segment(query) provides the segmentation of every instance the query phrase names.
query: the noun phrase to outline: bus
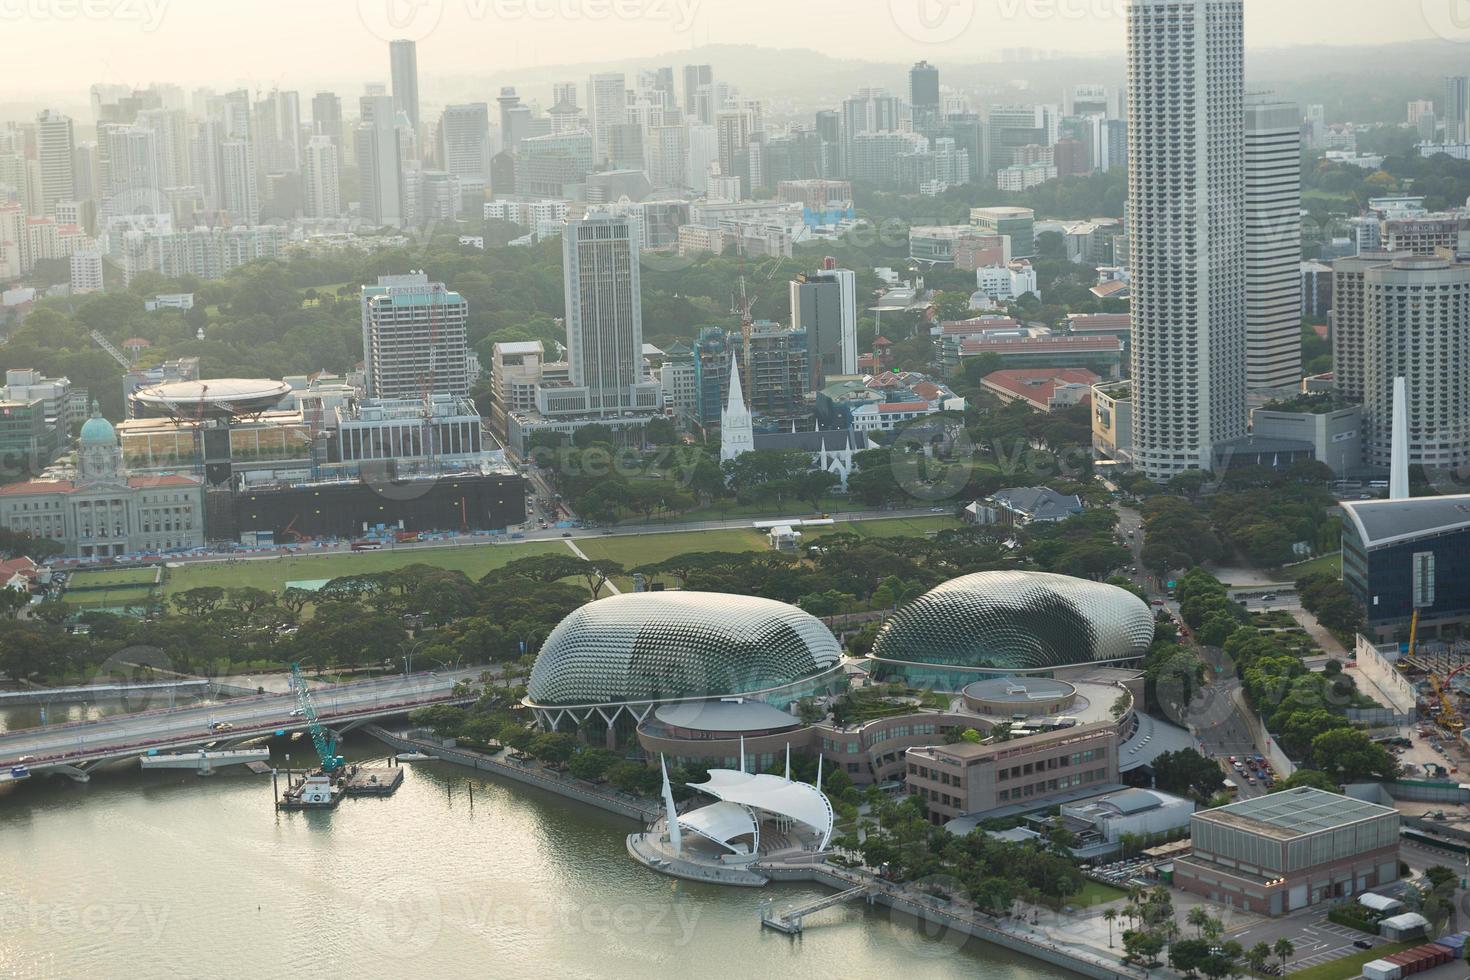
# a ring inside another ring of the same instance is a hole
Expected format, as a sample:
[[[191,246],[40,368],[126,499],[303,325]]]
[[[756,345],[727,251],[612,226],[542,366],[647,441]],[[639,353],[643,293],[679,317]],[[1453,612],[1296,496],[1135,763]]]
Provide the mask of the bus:
[[[372,551],[381,550],[382,546],[381,542],[370,540],[355,541],[351,545],[351,550],[355,552]]]
[[[1238,797],[1240,792],[1238,784],[1232,780],[1228,778],[1223,780],[1223,788],[1225,793],[1232,798]]]

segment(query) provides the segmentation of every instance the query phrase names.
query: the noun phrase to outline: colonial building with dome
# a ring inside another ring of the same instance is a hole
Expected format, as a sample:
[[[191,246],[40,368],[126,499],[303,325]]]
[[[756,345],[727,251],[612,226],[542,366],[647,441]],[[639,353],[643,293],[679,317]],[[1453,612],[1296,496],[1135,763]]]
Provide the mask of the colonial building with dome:
[[[74,476],[70,479],[43,479],[0,487],[0,523],[11,530],[55,541],[63,547],[65,557],[88,559],[180,551],[204,546],[204,487],[198,479],[179,475],[128,476],[116,432],[94,403],[91,416],[81,428]]]

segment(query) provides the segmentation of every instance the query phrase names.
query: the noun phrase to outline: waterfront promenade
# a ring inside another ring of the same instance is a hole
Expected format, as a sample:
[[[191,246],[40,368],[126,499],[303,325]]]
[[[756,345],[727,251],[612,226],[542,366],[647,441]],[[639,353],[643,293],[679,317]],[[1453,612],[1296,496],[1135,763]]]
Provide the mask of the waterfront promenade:
[[[1047,926],[986,916],[963,902],[947,902],[923,891],[918,885],[890,882],[866,870],[842,868],[825,861],[825,855],[795,850],[768,856],[739,875],[715,876],[692,867],[686,875],[681,868],[659,866],[653,859],[667,859],[667,855],[648,846],[643,834],[630,834],[627,846],[629,857],[655,871],[688,880],[721,885],[755,886],[762,883],[750,879],[794,883],[814,882],[843,892],[860,886],[872,889],[873,901],[906,917],[930,939],[950,934],[979,939],[1098,980],[1144,980],[1149,972],[1123,963],[1118,953],[1078,940],[1075,919],[1064,914]],[[393,732],[374,724],[362,730],[399,751],[414,751],[520,782],[639,821],[646,827],[663,818],[662,805],[655,799],[632,796],[546,770],[537,764],[514,762],[505,750],[493,754],[461,747],[421,732]]]

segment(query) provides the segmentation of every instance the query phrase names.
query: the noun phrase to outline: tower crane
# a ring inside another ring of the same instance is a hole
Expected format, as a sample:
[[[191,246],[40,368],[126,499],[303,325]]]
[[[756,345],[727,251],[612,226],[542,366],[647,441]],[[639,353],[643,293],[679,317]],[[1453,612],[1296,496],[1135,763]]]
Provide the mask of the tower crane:
[[[322,774],[334,775],[344,767],[344,758],[336,753],[336,737],[320,722],[299,662],[293,662],[291,668],[293,685],[296,692],[298,704],[308,725],[309,732],[320,761]]]

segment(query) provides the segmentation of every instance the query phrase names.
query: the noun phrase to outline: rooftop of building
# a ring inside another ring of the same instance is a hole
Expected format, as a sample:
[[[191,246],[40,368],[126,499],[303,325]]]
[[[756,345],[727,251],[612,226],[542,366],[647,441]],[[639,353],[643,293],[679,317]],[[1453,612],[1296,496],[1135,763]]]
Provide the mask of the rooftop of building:
[[[1004,488],[995,492],[990,499],[1035,519],[1042,520],[1063,519],[1082,511],[1082,501],[1078,495],[1064,495],[1045,487]]]
[[[1079,368],[1066,368],[1058,369],[1037,368],[1033,369],[1004,369],[985,376],[982,380],[983,386],[1024,400],[1042,408],[1049,408],[1058,390],[1067,387],[1084,386],[1089,390],[1102,379],[1090,370]]]
[[[660,725],[693,731],[712,733],[744,733],[778,731],[799,727],[802,723],[798,718],[763,701],[739,699],[716,700],[668,704],[657,707],[653,717]]]
[[[1470,528],[1470,495],[1418,498],[1407,500],[1344,501],[1341,506],[1361,539],[1368,548],[1377,548]]]
[[[997,677],[976,682],[965,687],[963,692],[966,696],[990,702],[1014,703],[1019,706],[1070,696],[1077,693],[1077,688],[1070,683],[1046,678],[1028,678],[1022,679]]]
[[[1086,336],[1054,335],[1039,337],[992,337],[964,340],[961,346],[961,353],[977,353],[989,350],[1027,350],[1042,351],[1061,348],[1073,352],[1119,353],[1122,349],[1122,343],[1118,338],[1110,335]]]
[[[1238,802],[1196,814],[1197,818],[1224,824],[1285,841],[1344,827],[1363,821],[1398,814],[1392,808],[1309,787],[1299,787]]]

